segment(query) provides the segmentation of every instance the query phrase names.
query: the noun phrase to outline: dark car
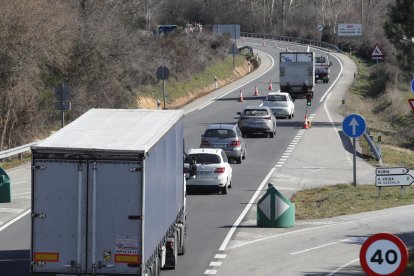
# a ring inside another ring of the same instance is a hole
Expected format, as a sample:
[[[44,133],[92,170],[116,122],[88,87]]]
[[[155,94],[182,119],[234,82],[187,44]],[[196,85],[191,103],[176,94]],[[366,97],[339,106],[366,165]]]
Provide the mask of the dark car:
[[[243,158],[244,160],[247,155],[246,145],[241,132],[237,125],[238,124],[212,124],[207,127],[204,133],[201,137],[201,141],[200,148],[221,148],[226,154],[229,159],[234,159],[237,163],[241,163]]]

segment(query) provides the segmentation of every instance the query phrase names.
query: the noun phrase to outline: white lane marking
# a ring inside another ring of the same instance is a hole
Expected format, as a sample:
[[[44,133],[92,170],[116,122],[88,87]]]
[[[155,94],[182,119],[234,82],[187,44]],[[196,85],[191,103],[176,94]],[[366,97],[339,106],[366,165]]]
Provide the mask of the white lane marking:
[[[25,195],[31,194],[31,192],[24,192],[22,193],[12,194],[12,197],[15,197]]]
[[[239,86],[233,89],[218,97],[212,99],[210,102],[211,103],[218,99],[220,99],[225,96],[233,92],[238,90],[244,86],[256,80],[261,77],[267,73],[271,70],[272,70],[275,65],[275,61],[274,61],[273,57],[266,53],[259,51],[258,52],[260,53],[267,56],[271,59],[271,66],[264,72],[258,76],[247,82],[245,82]],[[205,103],[204,103],[199,106],[193,108],[183,113],[186,115],[196,110],[199,110],[199,108],[206,105]],[[207,106],[209,104],[208,102]]]
[[[357,259],[355,259],[347,263],[335,270],[328,274],[327,276],[332,276],[336,274],[337,272],[350,265],[360,260],[359,259],[358,257]]]
[[[342,75],[343,67],[342,63],[339,58],[338,58],[333,54],[330,55],[337,59],[340,65],[340,70],[338,75],[334,81],[327,90],[321,98],[320,101],[320,103],[322,103],[327,95],[328,95],[333,87],[337,82],[341,76]]]
[[[23,181],[13,182],[12,180],[11,184],[14,185],[18,185],[30,182],[28,181]]]
[[[283,167],[283,165],[280,165],[278,164],[273,167],[278,168]]]
[[[7,228],[9,226],[16,222],[20,219],[25,216],[31,212],[31,209],[26,210],[24,213],[23,213],[18,216],[5,224],[0,227],[0,232]]]
[[[243,243],[238,244],[228,249],[229,250],[241,247],[248,245],[266,240],[285,236],[292,235],[299,233],[304,232],[326,228],[333,226],[337,226],[355,223],[360,223],[363,221],[374,219],[377,220],[380,218],[384,218],[386,216],[391,216],[400,215],[406,213],[414,212],[414,209],[410,210],[408,210],[400,212],[395,212],[388,214],[374,215],[376,216],[368,217],[352,221],[338,222],[334,222],[330,224],[323,225],[297,230],[282,233],[269,236],[254,240],[253,240]]]
[[[13,208],[0,208],[0,213],[20,213],[24,211],[25,211],[25,209]]]
[[[19,167],[15,169],[13,169],[7,170],[7,172],[9,175],[14,173],[22,171],[26,171],[29,167],[30,168],[31,165],[29,165],[31,164],[27,165],[23,167]]]
[[[217,267],[221,266],[222,262],[210,262],[209,266],[216,267]]]
[[[205,271],[204,274],[207,275],[213,275],[217,274],[217,270],[211,269],[209,269]]]
[[[207,102],[206,104],[202,105],[198,108],[198,110],[202,110],[203,109],[214,102],[214,100]]]
[[[290,153],[284,153],[283,152],[282,157],[286,156],[284,157],[288,157],[292,154]]]
[[[278,160],[283,162],[289,159],[287,158],[283,158],[283,157]]]
[[[292,153],[294,151],[292,150],[285,150],[285,153]]]
[[[324,244],[310,248],[303,250],[295,252],[290,253],[290,255],[295,255],[303,253],[314,250],[318,249],[332,245],[333,245],[345,242],[350,241],[349,237],[348,239],[344,239],[336,242],[332,242],[330,243]]]
[[[254,203],[256,199],[259,195],[266,184],[269,178],[271,177],[275,170],[273,167],[265,177],[260,185],[238,218],[228,233],[224,240],[219,249],[219,251],[224,251],[226,248],[229,242],[235,231]]]
[[[226,258],[227,254],[216,254],[215,257],[217,259],[222,259]]]
[[[324,103],[324,108],[330,122],[333,130],[334,130],[339,141],[342,145],[342,140],[340,136],[338,128],[335,125],[327,107],[327,104],[329,100],[329,97],[333,94],[331,93],[327,96],[327,100]],[[343,151],[344,155],[345,155],[347,160],[349,164],[352,164],[353,162],[351,159],[349,154],[344,150]],[[340,75],[342,72],[343,68],[342,63],[339,58],[338,59],[335,55],[331,55],[337,59],[341,66]]]

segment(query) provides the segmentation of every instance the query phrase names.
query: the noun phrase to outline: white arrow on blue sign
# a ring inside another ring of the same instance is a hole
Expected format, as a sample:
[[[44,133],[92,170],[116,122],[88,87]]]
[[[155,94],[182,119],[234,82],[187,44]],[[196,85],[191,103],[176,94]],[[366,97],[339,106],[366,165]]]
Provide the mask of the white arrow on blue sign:
[[[365,120],[361,115],[357,114],[351,114],[344,118],[344,119],[342,123],[342,127],[343,131],[348,137],[352,138],[356,138],[360,136],[365,132],[366,128],[366,124]]]

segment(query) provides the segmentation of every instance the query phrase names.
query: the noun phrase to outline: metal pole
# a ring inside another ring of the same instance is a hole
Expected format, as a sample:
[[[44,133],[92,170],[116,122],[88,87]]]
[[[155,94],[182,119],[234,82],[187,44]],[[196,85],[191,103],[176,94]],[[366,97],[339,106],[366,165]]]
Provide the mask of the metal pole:
[[[164,109],[166,109],[166,103],[165,88],[165,81],[163,78],[163,97]]]
[[[235,51],[236,45],[237,44],[233,43],[233,52],[232,50],[233,54],[233,68],[235,68]]]
[[[377,61],[377,79],[379,79],[379,59],[375,60]]]
[[[61,105],[61,126],[63,129],[64,125],[64,103],[62,98]]]
[[[357,183],[356,178],[356,138],[353,138],[353,184],[355,187]]]

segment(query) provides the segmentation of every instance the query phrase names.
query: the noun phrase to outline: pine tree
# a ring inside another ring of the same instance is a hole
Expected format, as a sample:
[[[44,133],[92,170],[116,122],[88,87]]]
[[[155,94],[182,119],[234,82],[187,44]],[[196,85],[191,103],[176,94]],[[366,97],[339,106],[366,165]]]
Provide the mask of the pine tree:
[[[394,4],[390,4],[388,14],[388,18],[384,25],[385,33],[387,37],[397,50],[397,60],[401,68],[407,73],[407,77],[411,77],[414,72],[414,0],[396,0]]]

